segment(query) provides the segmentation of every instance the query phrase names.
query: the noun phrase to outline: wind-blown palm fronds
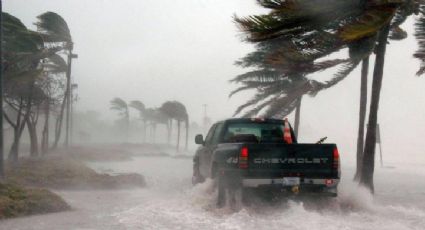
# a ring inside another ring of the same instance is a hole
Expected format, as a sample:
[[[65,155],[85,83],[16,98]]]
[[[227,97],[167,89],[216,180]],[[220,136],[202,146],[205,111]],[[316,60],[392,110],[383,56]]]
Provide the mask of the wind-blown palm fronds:
[[[42,14],[37,17],[38,21],[34,24],[37,26],[38,30],[42,35],[45,42],[50,42],[54,43],[61,42],[67,43],[68,46],[72,45],[72,38],[67,24],[65,20],[61,16],[56,13],[52,12],[47,12]]]
[[[420,76],[421,75],[425,73],[425,3],[420,6],[420,15],[418,19],[416,20],[415,25],[415,34],[414,34],[417,40],[418,44],[418,48],[416,52],[414,53],[414,57],[420,60],[421,61],[419,70],[417,71],[416,75]]]
[[[134,100],[130,102],[129,106],[135,109],[141,113],[142,115],[143,113],[146,109],[144,104],[140,101],[138,100]]]
[[[59,55],[58,54],[54,54],[50,56],[49,56],[46,61],[43,65],[44,66],[46,71],[53,74],[64,73],[67,71],[67,64],[63,58]]]
[[[128,115],[128,106],[126,102],[122,99],[118,97],[112,99],[110,103],[110,109],[118,111],[122,116],[127,117]]]

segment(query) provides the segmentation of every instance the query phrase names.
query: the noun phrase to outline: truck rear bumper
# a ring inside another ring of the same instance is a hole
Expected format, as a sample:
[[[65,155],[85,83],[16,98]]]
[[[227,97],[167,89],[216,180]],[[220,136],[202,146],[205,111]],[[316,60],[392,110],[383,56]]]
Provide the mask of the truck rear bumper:
[[[242,179],[242,183],[243,187],[250,187],[254,188],[257,187],[270,185],[281,186],[285,186],[284,183],[284,179],[282,178],[244,178],[246,179]],[[323,187],[332,188],[336,188],[339,182],[339,179],[325,179],[301,178],[299,186],[315,186],[315,185]]]

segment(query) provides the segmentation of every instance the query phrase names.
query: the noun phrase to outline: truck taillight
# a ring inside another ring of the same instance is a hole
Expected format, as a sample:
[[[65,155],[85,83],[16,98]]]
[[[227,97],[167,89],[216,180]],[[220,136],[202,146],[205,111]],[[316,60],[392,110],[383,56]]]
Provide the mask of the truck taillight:
[[[335,169],[339,169],[339,166],[340,162],[338,149],[335,147],[333,151],[333,168]]]
[[[239,159],[239,168],[243,169],[247,169],[248,167],[248,158],[249,152],[247,147],[242,147],[240,152]]]

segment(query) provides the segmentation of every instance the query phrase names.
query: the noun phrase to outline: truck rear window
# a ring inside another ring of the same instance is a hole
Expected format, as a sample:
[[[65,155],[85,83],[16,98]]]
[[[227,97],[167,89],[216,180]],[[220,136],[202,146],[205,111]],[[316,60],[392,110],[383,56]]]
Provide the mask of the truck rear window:
[[[223,142],[227,143],[238,142],[283,142],[283,136],[284,124],[274,123],[230,123],[225,131],[224,135]]]

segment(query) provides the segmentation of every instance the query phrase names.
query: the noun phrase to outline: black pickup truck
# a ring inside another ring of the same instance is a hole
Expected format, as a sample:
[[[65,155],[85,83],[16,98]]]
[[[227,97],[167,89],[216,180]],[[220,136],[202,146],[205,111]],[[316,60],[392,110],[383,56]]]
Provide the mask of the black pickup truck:
[[[195,142],[200,145],[194,157],[193,174],[193,184],[200,183],[207,178],[214,178],[217,182],[218,190],[217,205],[222,206],[226,201],[226,194],[237,189],[276,190],[295,194],[304,193],[309,193],[332,196],[337,196],[337,187],[340,177],[340,163],[338,150],[335,144],[298,144],[291,126],[287,120],[238,118],[221,121],[214,124],[210,129],[205,139],[200,135],[195,136]]]

